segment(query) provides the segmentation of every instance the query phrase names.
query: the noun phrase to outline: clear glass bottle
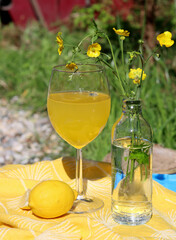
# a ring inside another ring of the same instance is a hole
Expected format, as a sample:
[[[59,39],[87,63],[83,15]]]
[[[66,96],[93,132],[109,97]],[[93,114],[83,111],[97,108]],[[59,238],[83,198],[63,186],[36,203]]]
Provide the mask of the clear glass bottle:
[[[132,101],[132,100],[123,101],[123,111],[119,120],[113,125],[112,132],[112,216],[115,221],[121,224],[130,225],[138,225],[143,224],[150,220],[152,213],[152,131],[150,126],[142,116],[141,101],[139,100]]]

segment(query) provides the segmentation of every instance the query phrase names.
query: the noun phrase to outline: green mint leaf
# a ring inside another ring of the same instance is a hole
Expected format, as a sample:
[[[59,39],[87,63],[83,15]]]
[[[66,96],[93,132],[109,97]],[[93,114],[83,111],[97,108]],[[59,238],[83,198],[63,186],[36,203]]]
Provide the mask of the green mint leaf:
[[[149,157],[145,152],[137,151],[135,152],[130,153],[129,159],[130,158],[132,160],[134,160],[138,162],[140,164],[149,164]]]

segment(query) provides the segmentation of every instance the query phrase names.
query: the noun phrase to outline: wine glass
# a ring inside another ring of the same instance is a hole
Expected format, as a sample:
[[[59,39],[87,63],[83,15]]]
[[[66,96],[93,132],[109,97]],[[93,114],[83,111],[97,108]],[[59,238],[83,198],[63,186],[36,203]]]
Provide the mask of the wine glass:
[[[70,212],[75,213],[84,213],[96,211],[105,205],[102,200],[92,196],[86,196],[86,195],[83,183],[83,171],[82,148],[92,141],[98,136],[105,126],[110,113],[110,103],[111,105],[108,83],[103,66],[94,64],[78,64],[78,69],[72,70],[67,69],[65,65],[61,65],[55,66],[52,70],[48,91],[47,106],[49,118],[51,123],[58,135],[72,146],[77,149],[76,168],[76,189],[78,196],[74,203]]]

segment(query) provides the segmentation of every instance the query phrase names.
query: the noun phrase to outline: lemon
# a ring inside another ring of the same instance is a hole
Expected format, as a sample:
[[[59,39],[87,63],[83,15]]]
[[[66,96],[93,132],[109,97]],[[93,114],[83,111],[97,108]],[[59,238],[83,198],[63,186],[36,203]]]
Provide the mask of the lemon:
[[[34,214],[40,217],[45,218],[54,218],[62,215],[68,212],[71,208],[75,199],[76,194],[69,185],[61,181],[57,180],[48,180],[40,183],[35,186],[31,191],[29,195],[29,206]]]

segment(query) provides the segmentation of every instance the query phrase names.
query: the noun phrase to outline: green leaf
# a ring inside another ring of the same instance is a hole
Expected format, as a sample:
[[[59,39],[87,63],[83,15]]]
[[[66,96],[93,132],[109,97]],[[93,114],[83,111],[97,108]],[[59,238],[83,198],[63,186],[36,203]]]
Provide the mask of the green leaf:
[[[98,38],[97,34],[96,36],[95,34],[92,38],[92,42],[95,42]]]
[[[134,152],[130,153],[129,159],[130,158],[132,160],[134,160],[138,162],[140,164],[148,164],[149,162],[149,157],[145,152],[137,151],[138,152]]]
[[[102,32],[98,32],[97,35],[102,38],[106,37],[104,36],[106,35]]]

